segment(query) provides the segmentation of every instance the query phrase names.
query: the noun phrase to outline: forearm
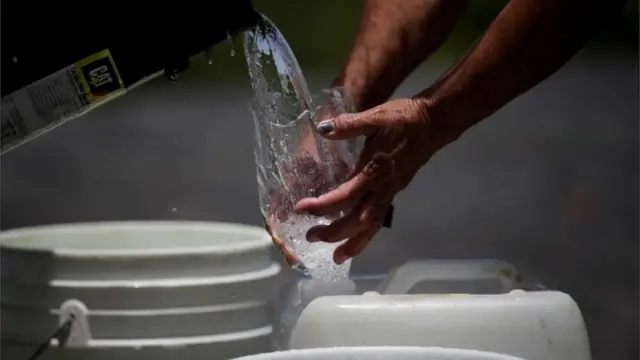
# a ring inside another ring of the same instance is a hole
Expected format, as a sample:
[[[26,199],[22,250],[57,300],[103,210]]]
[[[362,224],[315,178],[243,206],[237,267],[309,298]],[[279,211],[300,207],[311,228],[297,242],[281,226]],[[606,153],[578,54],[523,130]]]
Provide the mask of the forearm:
[[[574,0],[511,0],[491,25],[486,33],[461,61],[432,86],[416,98],[424,99],[425,107],[437,130],[451,141],[474,124],[490,115],[519,95],[528,90],[558,70],[579,50],[584,46],[592,35],[600,29],[608,17],[623,5],[624,1],[608,0],[596,1]]]
[[[403,80],[428,56],[440,47],[448,37],[469,0],[366,0],[357,36],[351,53],[334,85],[347,87],[353,96],[357,109],[361,111],[377,105],[387,100]]]

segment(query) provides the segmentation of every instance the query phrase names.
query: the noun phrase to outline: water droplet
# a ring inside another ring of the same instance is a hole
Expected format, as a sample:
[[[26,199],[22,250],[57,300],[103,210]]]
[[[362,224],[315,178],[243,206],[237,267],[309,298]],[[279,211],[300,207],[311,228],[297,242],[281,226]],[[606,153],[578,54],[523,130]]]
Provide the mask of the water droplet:
[[[230,56],[235,56],[235,44],[232,37],[230,33],[227,33],[227,42],[230,46],[231,48],[230,52]]]
[[[171,209],[172,214],[173,213],[177,213],[178,209],[174,207],[174,208]]]
[[[210,47],[205,49],[205,55],[208,61],[208,64],[211,65],[213,64],[213,52],[212,47]]]
[[[178,144],[178,140],[174,140],[174,144]]]
[[[18,60],[17,56],[13,56],[12,58],[12,62],[15,64],[17,64]]]

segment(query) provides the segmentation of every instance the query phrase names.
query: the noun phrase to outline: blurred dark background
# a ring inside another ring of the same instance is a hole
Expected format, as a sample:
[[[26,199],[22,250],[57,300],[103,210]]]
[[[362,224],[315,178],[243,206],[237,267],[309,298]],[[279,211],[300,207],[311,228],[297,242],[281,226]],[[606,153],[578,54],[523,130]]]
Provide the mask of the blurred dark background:
[[[630,2],[625,10],[612,20],[606,30],[557,74],[514,101],[437,155],[397,200],[394,229],[383,230],[365,253],[354,262],[354,272],[386,272],[391,266],[412,258],[457,258],[496,257],[510,262],[546,286],[568,292],[578,301],[590,330],[594,359],[638,359],[638,231],[639,227],[638,90],[638,2]],[[1,229],[41,224],[109,220],[178,219],[224,221],[260,225],[252,151],[253,124],[246,104],[251,92],[239,41],[235,57],[224,43],[215,48],[214,65],[208,65],[203,55],[193,59],[192,69],[173,84],[161,78],[1,157]],[[329,85],[347,55],[357,26],[362,1],[318,0],[255,0],[255,6],[273,20],[288,39],[314,91]],[[450,41],[403,84],[395,96],[409,95],[425,88],[461,55],[497,13],[505,1],[474,1]]]

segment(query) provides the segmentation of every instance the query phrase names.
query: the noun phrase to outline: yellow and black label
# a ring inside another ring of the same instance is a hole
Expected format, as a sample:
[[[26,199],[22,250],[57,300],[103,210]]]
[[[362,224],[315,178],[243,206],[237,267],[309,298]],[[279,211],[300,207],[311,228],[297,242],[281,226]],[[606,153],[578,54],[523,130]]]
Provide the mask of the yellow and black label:
[[[125,91],[125,88],[110,51],[107,49],[94,54],[80,61],[75,64],[80,81],[84,89],[90,103],[98,102],[106,99]]]

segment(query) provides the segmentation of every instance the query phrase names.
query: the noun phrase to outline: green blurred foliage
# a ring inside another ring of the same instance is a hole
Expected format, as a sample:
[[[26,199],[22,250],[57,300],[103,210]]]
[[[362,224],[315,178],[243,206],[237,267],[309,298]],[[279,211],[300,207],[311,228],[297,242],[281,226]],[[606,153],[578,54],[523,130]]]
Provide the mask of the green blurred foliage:
[[[255,8],[270,18],[285,36],[305,72],[322,72],[337,73],[349,52],[358,26],[363,0],[254,0]],[[466,50],[485,30],[492,20],[508,1],[502,0],[487,1],[473,0],[446,44],[426,62],[425,66],[450,64]],[[625,9],[610,21],[606,29],[595,41],[595,47],[608,56],[615,54],[637,55],[638,43],[638,1],[629,1]],[[241,36],[236,37],[236,51],[238,55],[234,57],[230,56],[230,48],[224,44],[218,45],[214,51],[214,66],[207,67],[203,55],[193,59],[193,67],[188,76],[192,81],[221,82],[228,80],[237,81],[247,75],[242,53]]]

